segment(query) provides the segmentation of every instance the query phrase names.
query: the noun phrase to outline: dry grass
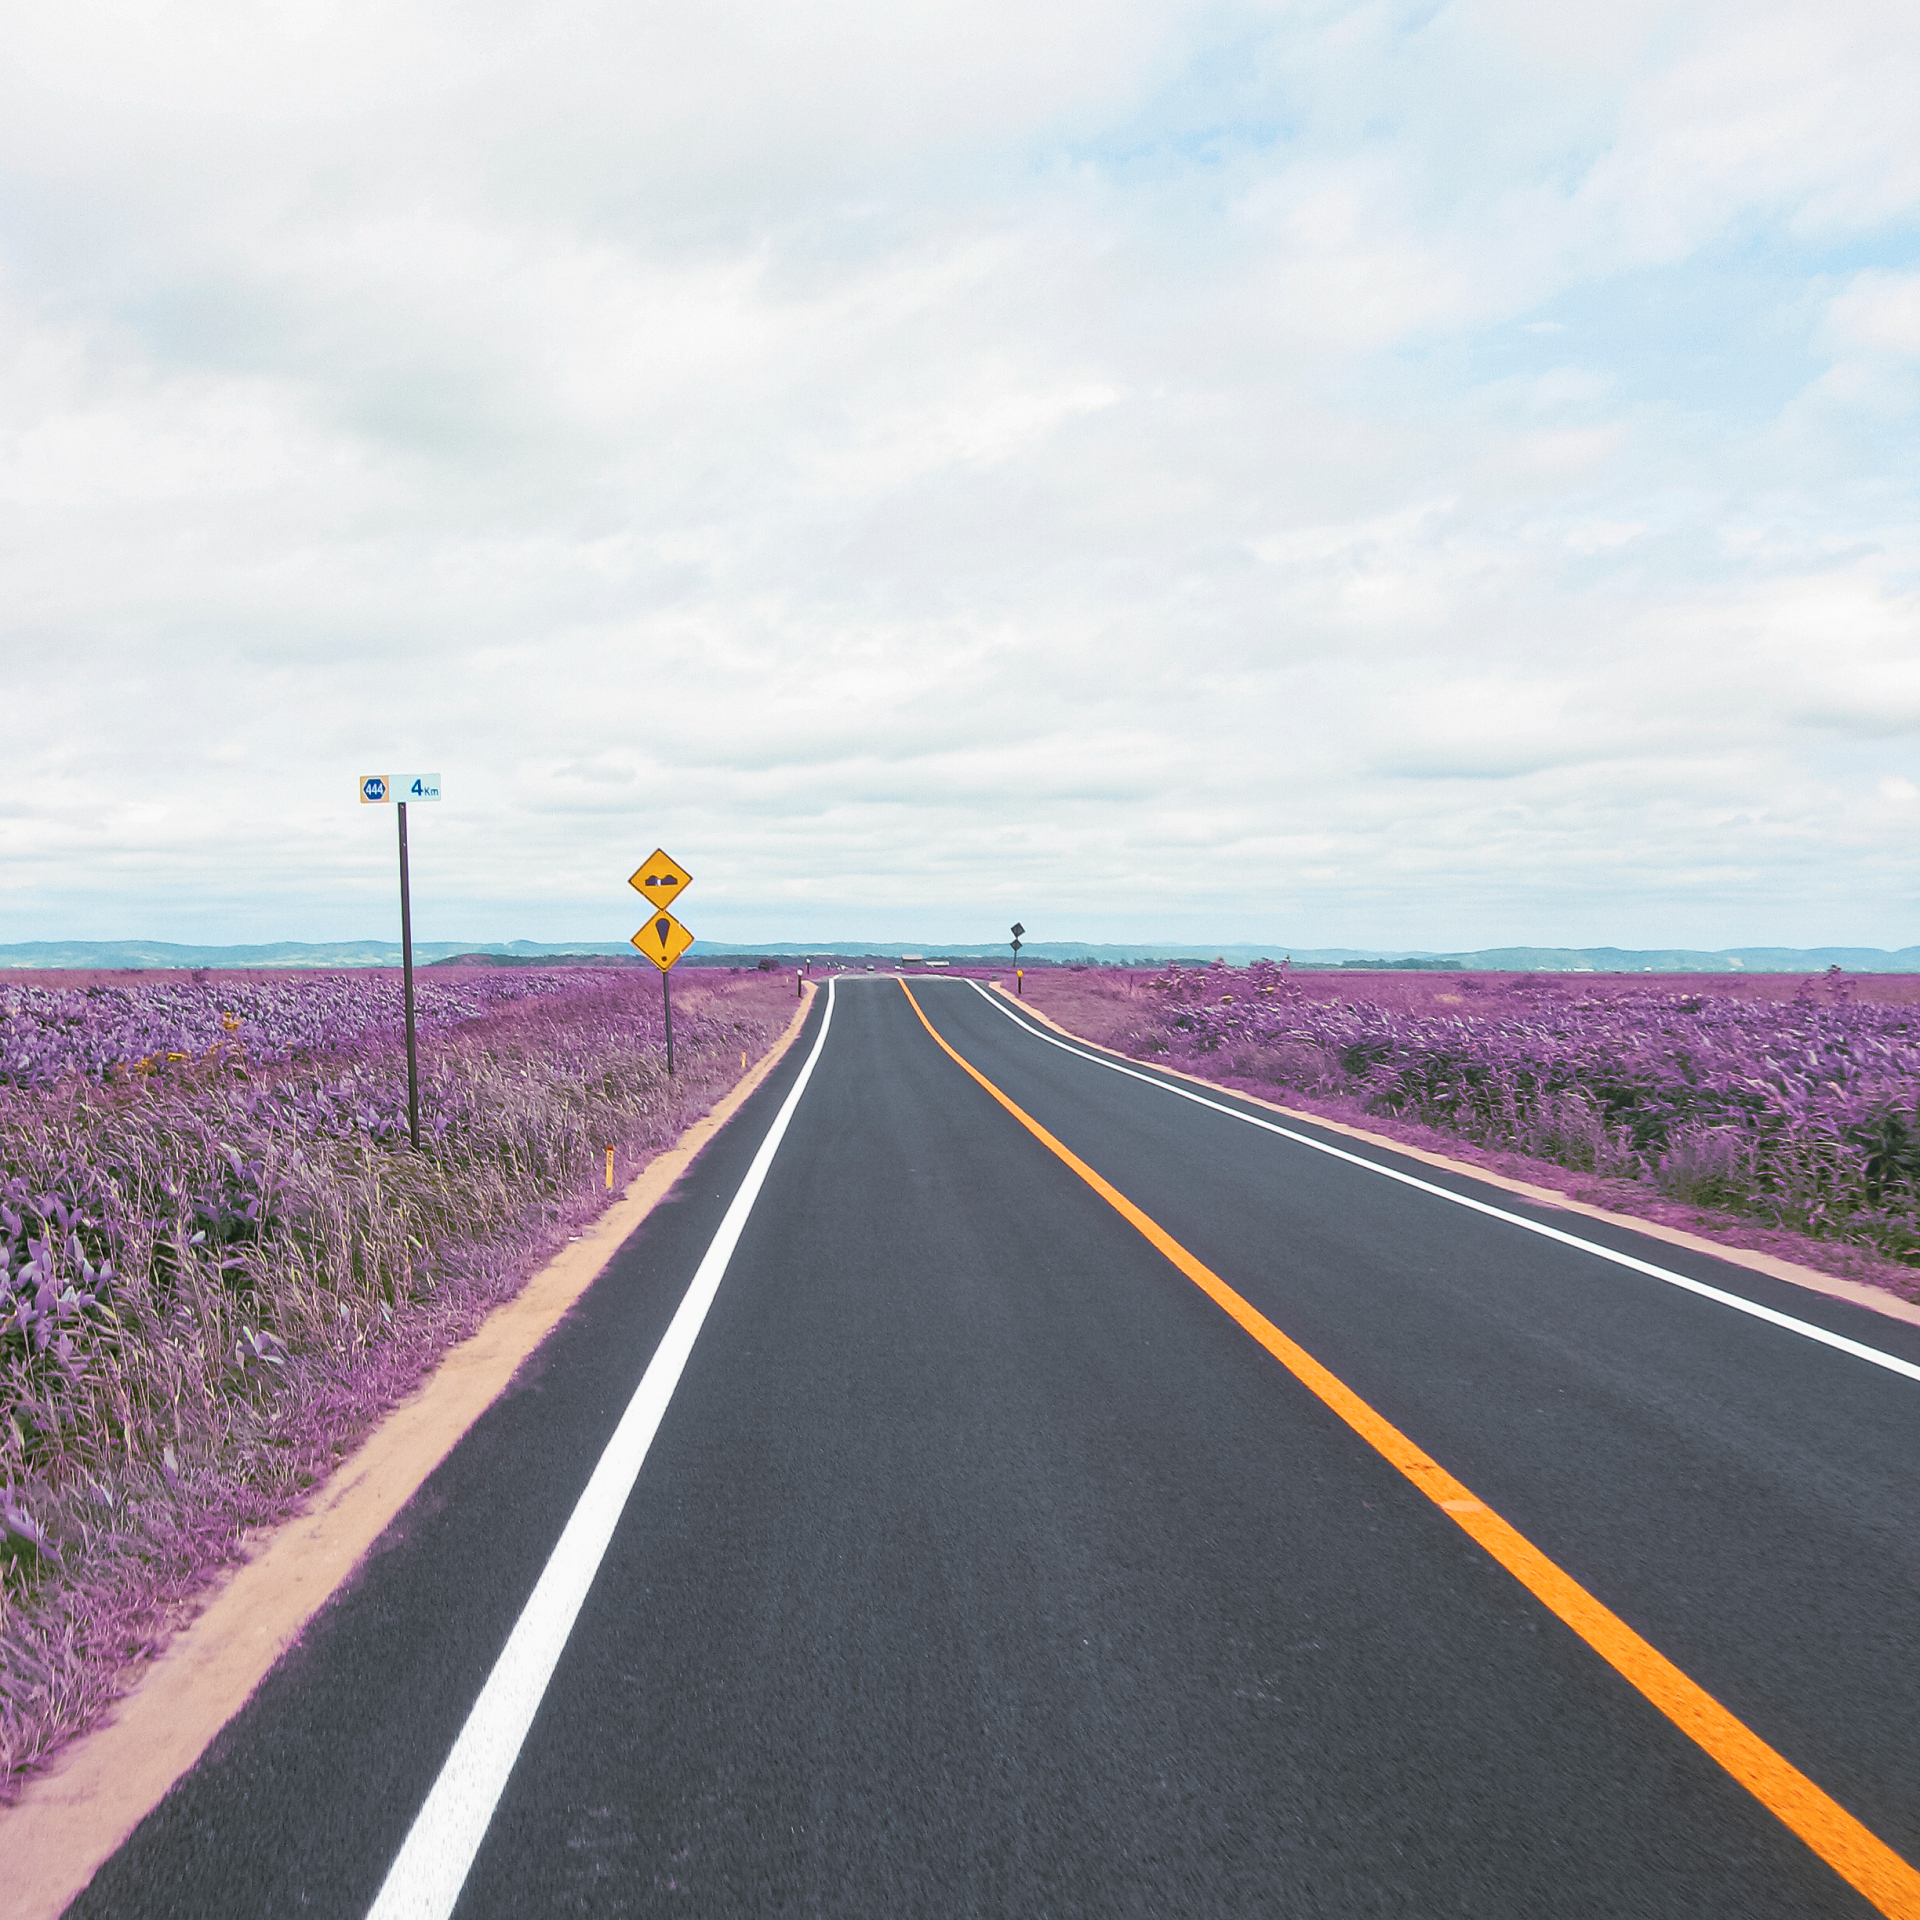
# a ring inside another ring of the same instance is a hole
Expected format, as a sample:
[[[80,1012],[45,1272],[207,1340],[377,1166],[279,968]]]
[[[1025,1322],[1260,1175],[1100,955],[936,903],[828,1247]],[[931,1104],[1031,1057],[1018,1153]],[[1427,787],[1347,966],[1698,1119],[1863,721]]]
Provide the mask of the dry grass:
[[[5,1101],[5,1171],[34,1186],[87,1167],[101,1174],[116,1204],[92,1237],[110,1237],[116,1277],[65,1358],[16,1338],[0,1356],[0,1799],[103,1710],[253,1528],[284,1518],[385,1411],[604,1203],[605,1148],[616,1147],[621,1185],[708,1109],[782,1030],[795,1008],[791,980],[708,972],[676,984],[676,1078],[664,1074],[657,985],[607,978],[428,1037],[421,1065],[438,1137],[417,1156],[390,1124],[404,1097],[404,1060],[392,1046],[258,1077],[226,1058],[132,1088],[81,1082]],[[358,1099],[372,1125],[334,1125]]]

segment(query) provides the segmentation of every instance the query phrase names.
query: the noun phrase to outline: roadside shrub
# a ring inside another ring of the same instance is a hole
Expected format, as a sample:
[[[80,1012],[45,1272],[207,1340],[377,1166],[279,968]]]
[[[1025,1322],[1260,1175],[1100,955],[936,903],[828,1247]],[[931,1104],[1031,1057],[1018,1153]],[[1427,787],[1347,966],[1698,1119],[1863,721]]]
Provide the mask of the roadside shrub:
[[[1723,1126],[1698,1126],[1682,1129],[1660,1156],[1654,1182],[1671,1197],[1698,1204],[1736,1209],[1755,1187],[1754,1145],[1740,1129]]]

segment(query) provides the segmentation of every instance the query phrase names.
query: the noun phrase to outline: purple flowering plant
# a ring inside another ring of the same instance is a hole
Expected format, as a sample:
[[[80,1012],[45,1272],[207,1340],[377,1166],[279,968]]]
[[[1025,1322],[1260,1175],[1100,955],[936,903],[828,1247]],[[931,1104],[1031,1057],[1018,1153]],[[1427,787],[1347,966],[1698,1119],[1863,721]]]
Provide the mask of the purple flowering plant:
[[[123,1673],[212,1567],[233,1556],[243,1528],[283,1516],[351,1441],[607,1198],[602,1181],[609,1146],[628,1174],[670,1142],[776,1038],[795,1007],[787,980],[696,973],[675,986],[676,1078],[665,1076],[660,994],[651,973],[581,968],[456,974],[420,982],[423,1148],[410,1150],[400,984],[393,974],[284,975],[265,981],[165,976],[54,987],[0,980],[0,1796],[112,1697]]]
[[[1920,1006],[1865,999],[1838,969],[1794,984],[1628,976],[1308,975],[1267,961],[1247,968],[1191,967],[1080,988],[1123,997],[1129,1018],[1112,1024],[1117,1045],[1212,1077],[1349,1099],[1367,1113],[1420,1123],[1486,1147],[1510,1149],[1580,1171],[1646,1183],[1663,1194],[1920,1263]]]

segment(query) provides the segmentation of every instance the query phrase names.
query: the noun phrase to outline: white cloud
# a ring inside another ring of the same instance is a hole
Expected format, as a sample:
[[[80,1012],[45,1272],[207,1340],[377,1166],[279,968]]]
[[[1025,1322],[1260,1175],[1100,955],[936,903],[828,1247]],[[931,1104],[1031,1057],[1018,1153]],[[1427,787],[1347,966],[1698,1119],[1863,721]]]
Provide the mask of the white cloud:
[[[0,626],[11,722],[0,793],[8,936],[354,934],[386,923],[390,848],[347,791],[355,772],[405,760],[443,768],[449,798],[419,832],[425,932],[619,937],[631,859],[663,840],[697,871],[689,919],[716,934],[953,936],[978,924],[1449,945],[1506,939],[1908,941],[1914,896],[1899,806],[1860,804],[1858,742],[1899,763],[1920,733],[1912,469],[1884,425],[1915,351],[1913,275],[1892,264],[1920,190],[1910,108],[1920,27],[1896,8],[1639,6],[1580,15],[1464,3],[1446,7],[812,9],[52,9],[20,22],[0,89]]]
[[[1856,275],[1844,291],[1827,304],[1827,332],[1840,349],[1920,358],[1920,273],[1898,274],[1874,271]]]
[[[1859,417],[1886,419],[1911,414],[1920,404],[1920,275],[1870,270],[1855,275],[1826,305],[1820,337],[1833,362],[1808,394],[1809,406],[1831,405]]]

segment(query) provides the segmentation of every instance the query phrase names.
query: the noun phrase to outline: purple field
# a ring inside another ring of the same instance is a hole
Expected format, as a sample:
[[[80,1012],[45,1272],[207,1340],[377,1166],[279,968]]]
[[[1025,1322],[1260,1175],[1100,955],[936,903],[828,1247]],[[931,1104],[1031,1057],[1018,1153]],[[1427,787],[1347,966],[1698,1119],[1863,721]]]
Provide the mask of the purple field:
[[[402,975],[396,970],[342,970],[294,974],[284,972],[115,975],[44,973],[0,977],[0,1084],[43,1087],[71,1074],[110,1079],[165,1072],[223,1047],[240,1046],[255,1067],[401,1035],[403,1024]],[[416,975],[417,1022],[423,1027],[450,1027],[506,1005],[576,992],[580,981],[565,971],[434,970]]]
[[[91,1721],[211,1569],[234,1556],[242,1530],[285,1515],[353,1440],[604,1201],[605,1151],[615,1148],[622,1187],[777,1038],[795,1008],[793,977],[704,971],[674,983],[676,1078],[665,1076],[660,988],[650,971],[580,969],[436,972],[420,980],[423,1149],[411,1151],[397,973],[0,976],[0,1799],[65,1736]]]
[[[1065,1026],[1131,1054],[1286,1097],[1336,1101],[1344,1111],[1434,1130],[1480,1148],[1502,1149],[1804,1237],[1863,1249],[1885,1261],[1920,1262],[1920,978],[1674,976],[1307,972],[1264,963],[1144,974],[1096,969],[1028,974],[1026,997]]]

